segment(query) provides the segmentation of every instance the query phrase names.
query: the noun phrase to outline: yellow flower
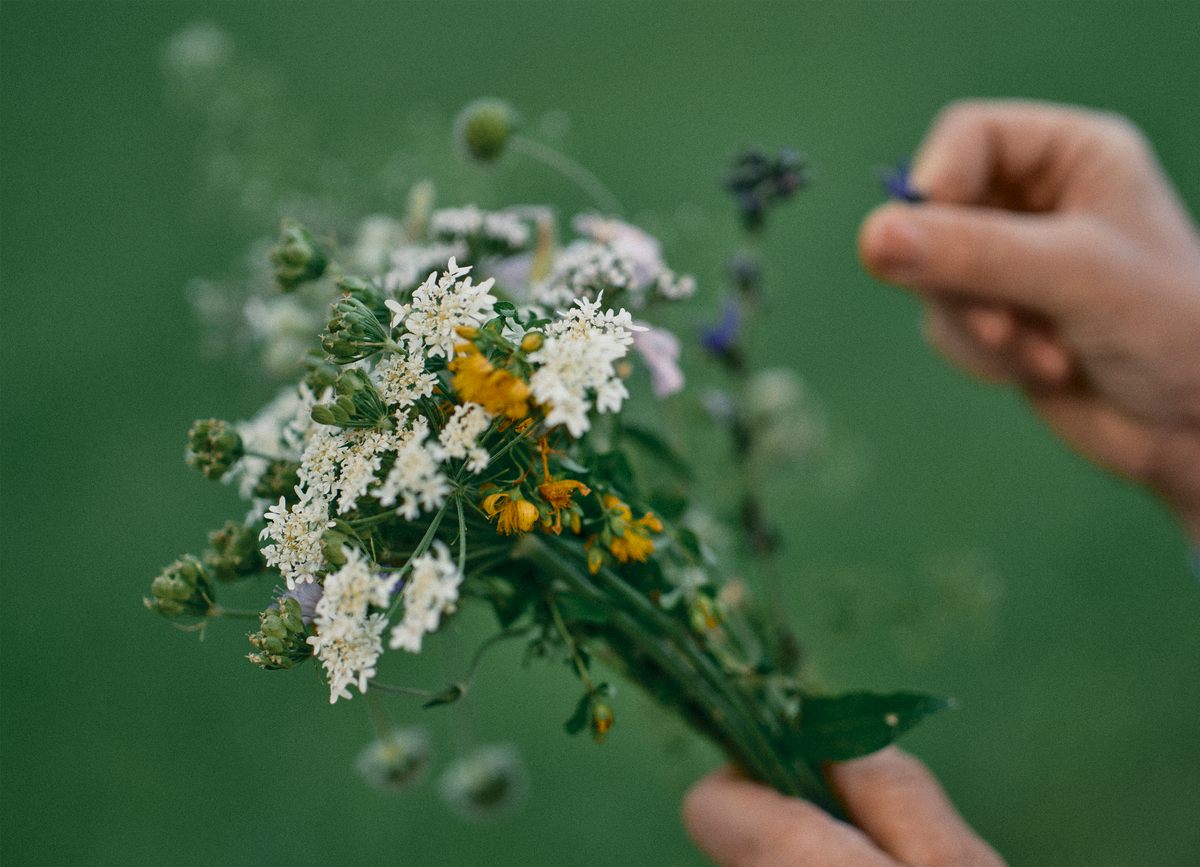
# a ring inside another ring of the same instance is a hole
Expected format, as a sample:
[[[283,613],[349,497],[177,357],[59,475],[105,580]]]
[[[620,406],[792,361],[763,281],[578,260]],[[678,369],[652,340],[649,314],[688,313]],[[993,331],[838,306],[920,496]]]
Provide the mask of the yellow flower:
[[[578,516],[572,509],[572,496],[575,491],[579,491],[582,496],[587,496],[592,491],[584,484],[576,480],[568,479],[554,479],[550,477],[538,487],[538,491],[544,501],[550,506],[552,513],[552,520],[548,519],[544,524],[545,529],[556,534],[562,533],[562,511],[567,509],[573,526],[578,526]]]
[[[527,383],[505,370],[497,368],[470,342],[457,346],[459,353],[449,365],[453,375],[453,386],[463,401],[478,403],[494,415],[501,415],[513,420],[523,419],[529,412],[530,389]]]
[[[539,516],[539,510],[533,503],[522,498],[514,497],[509,491],[489,495],[482,501],[482,507],[489,520],[497,518],[497,531],[505,536],[529,532],[537,521]]]
[[[664,529],[661,521],[652,513],[646,513],[642,518],[634,520],[629,506],[611,494],[603,498],[604,506],[616,517],[609,521],[613,536],[608,546],[611,553],[620,563],[637,562],[645,562],[655,549],[655,544],[649,537],[650,533],[660,533]]]

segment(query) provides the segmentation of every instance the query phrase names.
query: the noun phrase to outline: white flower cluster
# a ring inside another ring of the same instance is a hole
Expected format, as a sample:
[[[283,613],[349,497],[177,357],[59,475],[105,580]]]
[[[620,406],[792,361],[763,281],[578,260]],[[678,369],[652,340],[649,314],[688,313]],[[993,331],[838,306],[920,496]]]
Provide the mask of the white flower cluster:
[[[486,212],[473,205],[463,207],[442,209],[433,212],[430,218],[430,230],[433,235],[444,240],[467,241],[478,239],[499,243],[512,250],[518,250],[528,246],[532,236],[530,225],[517,214],[506,211]]]
[[[392,630],[389,645],[392,649],[402,649],[415,653],[420,651],[424,635],[438,630],[443,614],[454,613],[463,576],[453,561],[445,544],[435,541],[430,551],[413,559],[411,572],[402,590],[404,610],[403,619]]]
[[[303,499],[289,507],[282,496],[278,503],[270,506],[264,517],[267,523],[261,534],[261,538],[270,538],[273,542],[261,550],[268,565],[278,569],[290,589],[303,582],[313,582],[325,563],[322,547],[322,534],[334,523],[329,519],[327,502],[319,499]]]
[[[579,437],[590,428],[588,413],[593,408],[599,412],[618,412],[629,392],[615,371],[615,363],[627,354],[634,332],[644,328],[633,324],[628,311],[601,311],[601,296],[594,301],[578,298],[573,309],[559,314],[561,318],[547,326],[545,344],[528,358],[537,367],[528,382],[535,399],[548,409],[546,421],[549,426],[564,424],[572,436]]]
[[[419,339],[429,357],[453,358],[455,344],[462,340],[455,331],[461,327],[477,327],[491,317],[496,298],[489,291],[496,281],[490,278],[479,284],[473,284],[469,267],[459,267],[455,258],[450,258],[446,271],[439,277],[435,271],[413,293],[411,306],[390,299],[385,302],[392,314],[391,327],[396,328],[403,325],[409,333]]]
[[[386,626],[386,614],[369,612],[369,608],[387,608],[396,581],[374,573],[361,553],[355,549],[343,547],[344,565],[325,579],[323,597],[316,603],[314,622],[317,634],[306,639],[324,668],[329,682],[331,704],[341,698],[350,698],[349,685],[356,684],[360,692],[366,692],[369,680],[376,674],[375,665],[382,650],[382,634]]]
[[[441,471],[439,458],[433,447],[426,444],[430,431],[428,422],[419,416],[409,429],[400,434],[395,448],[396,456],[392,468],[373,494],[385,508],[395,506],[398,499],[397,512],[408,520],[415,520],[422,510],[431,511],[441,507],[450,491],[449,481]]]
[[[693,294],[697,285],[692,277],[677,275],[666,266],[657,240],[639,228],[621,221],[583,214],[574,221],[574,227],[584,238],[571,243],[558,253],[546,279],[532,286],[532,300],[547,306],[557,306],[569,303],[578,297],[594,295],[607,289],[624,291],[633,307],[644,306],[653,291],[670,300],[683,299]]]
[[[486,467],[490,458],[489,453],[478,444],[478,439],[488,428],[492,420],[491,414],[479,404],[469,402],[456,407],[453,414],[439,434],[440,447],[438,453],[440,459],[457,458],[466,460],[468,469],[474,473],[482,472]]]
[[[396,406],[401,413],[411,407],[419,399],[431,396],[438,381],[436,375],[426,371],[425,362],[418,344],[405,353],[391,353],[375,366],[372,377],[385,403],[391,406]],[[406,341],[413,344],[417,341]]]

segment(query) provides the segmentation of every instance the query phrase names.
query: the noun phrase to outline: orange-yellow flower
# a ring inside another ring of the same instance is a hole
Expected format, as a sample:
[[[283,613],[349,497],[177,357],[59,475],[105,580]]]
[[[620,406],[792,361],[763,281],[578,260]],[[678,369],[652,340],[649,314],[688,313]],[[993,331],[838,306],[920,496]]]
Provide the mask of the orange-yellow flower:
[[[453,372],[453,386],[463,401],[478,403],[494,415],[501,415],[513,420],[523,419],[529,412],[530,389],[527,383],[505,370],[496,367],[471,343],[464,343],[457,347],[458,354],[448,367]]]
[[[578,490],[583,497],[590,494],[590,490],[584,483],[571,479],[557,479],[549,478],[538,487],[538,491],[544,501],[550,506],[552,513],[552,519],[546,521],[543,526],[549,531],[557,534],[561,533],[562,525],[562,510],[571,510],[573,493]],[[577,517],[572,513],[572,517]]]
[[[504,535],[513,535],[530,531],[538,520],[539,510],[532,502],[512,495],[509,491],[488,495],[482,502],[482,507],[488,518],[497,520],[497,531]]]
[[[611,494],[603,498],[604,505],[611,513],[615,513],[615,518],[610,521],[613,536],[608,546],[611,553],[620,563],[637,562],[645,562],[656,548],[648,534],[662,532],[663,526],[660,520],[652,513],[646,513],[642,518],[634,520],[629,506]]]

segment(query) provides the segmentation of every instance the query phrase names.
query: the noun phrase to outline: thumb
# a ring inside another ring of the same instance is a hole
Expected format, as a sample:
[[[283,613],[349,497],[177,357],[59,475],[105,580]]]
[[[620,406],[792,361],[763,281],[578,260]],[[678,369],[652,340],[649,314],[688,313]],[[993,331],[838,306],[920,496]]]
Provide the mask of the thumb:
[[[918,291],[1016,305],[1053,317],[1070,313],[1095,299],[1096,291],[1111,281],[1112,275],[1105,272],[1109,259],[1100,230],[1084,218],[1017,213],[967,206],[928,203],[916,206],[891,204],[880,207],[866,218],[859,235],[859,254],[865,266],[874,276]]]

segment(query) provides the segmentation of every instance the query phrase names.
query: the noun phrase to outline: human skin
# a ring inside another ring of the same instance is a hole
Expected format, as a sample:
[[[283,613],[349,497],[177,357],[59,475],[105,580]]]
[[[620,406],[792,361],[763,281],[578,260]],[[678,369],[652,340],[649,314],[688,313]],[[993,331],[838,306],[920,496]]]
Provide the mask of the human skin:
[[[929,200],[919,205],[886,204],[869,215],[861,229],[858,248],[866,268],[881,279],[910,289],[924,302],[926,338],[951,361],[982,380],[1017,385],[1049,427],[1079,453],[1160,495],[1195,543],[1200,544],[1200,237],[1140,131],[1121,117],[1073,108],[1025,102],[970,102],[949,106],[934,124],[915,160],[910,183]]]
[[[1047,425],[1080,454],[1158,494],[1198,546],[1200,542],[1200,237],[1140,131],[1121,117],[1064,106],[1008,101],[957,103],[942,111],[917,153],[909,183],[926,198],[921,204],[886,204],[868,215],[859,234],[860,257],[873,276],[911,290],[924,304],[926,339],[950,361],[981,380],[1018,386]],[[726,768],[706,777],[688,793],[683,810],[685,825],[702,850],[723,867],[923,865],[927,867],[991,867],[1004,863],[959,817],[931,773],[917,760],[891,747],[865,758],[830,766],[826,773],[852,824],[841,822],[803,800],[787,798]]]

